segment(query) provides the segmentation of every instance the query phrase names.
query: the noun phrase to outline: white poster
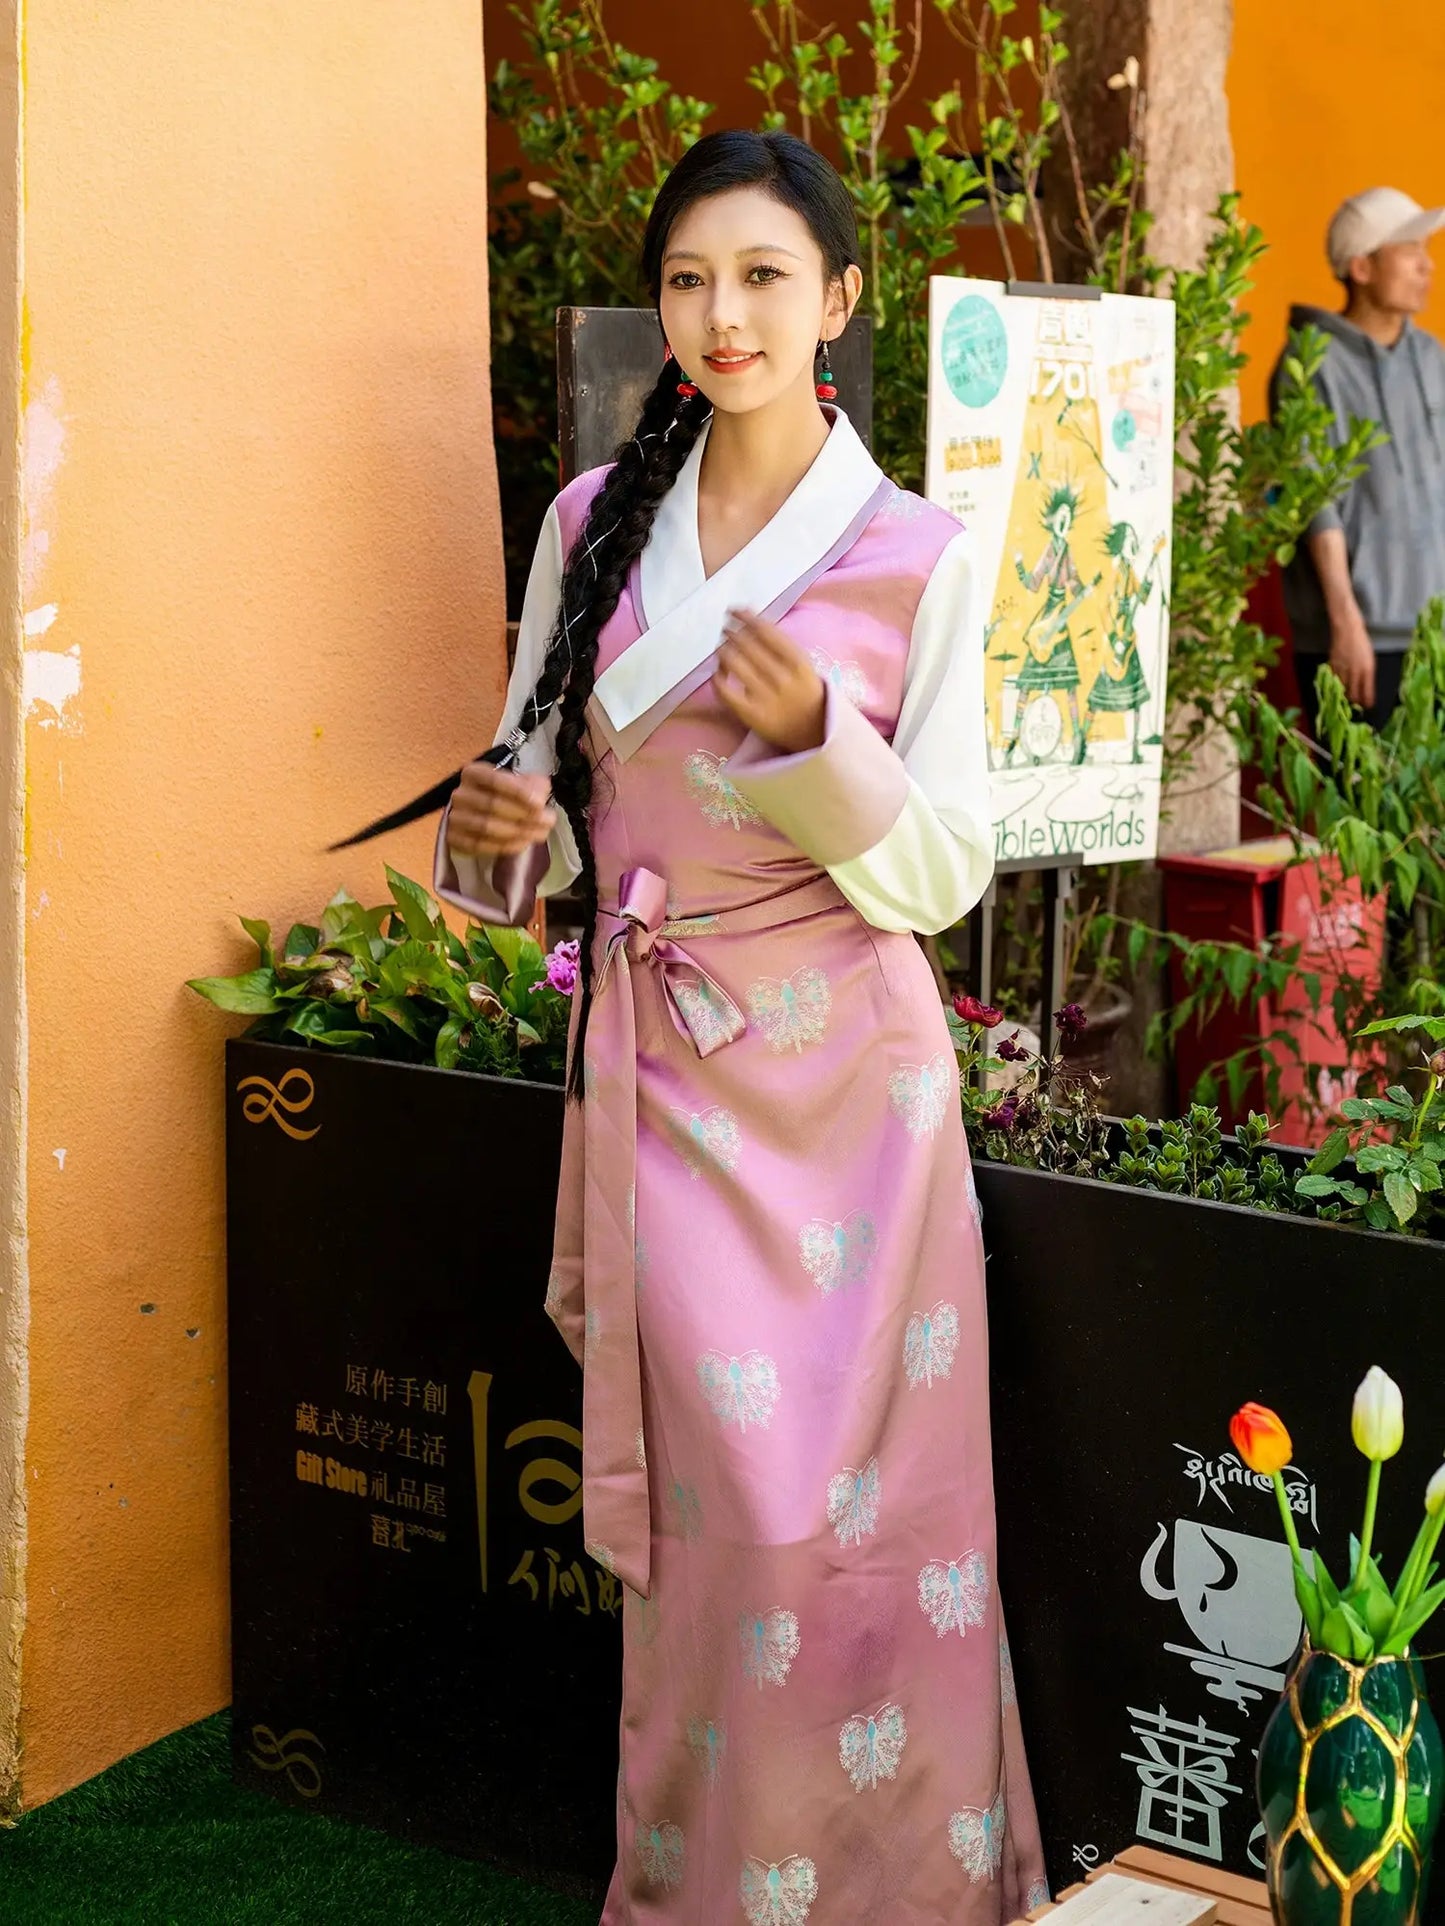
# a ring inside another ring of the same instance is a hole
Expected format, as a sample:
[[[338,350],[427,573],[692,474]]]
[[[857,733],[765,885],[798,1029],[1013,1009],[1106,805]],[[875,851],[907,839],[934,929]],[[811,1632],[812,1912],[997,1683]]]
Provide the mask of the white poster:
[[[990,606],[986,632],[985,689],[997,860],[1047,864],[1070,853],[1095,863],[1150,857],[1157,841],[1167,654],[1173,459],[1174,309],[1168,300],[1106,294],[1097,299],[1009,294],[1001,283],[931,277],[926,494],[974,531]]]

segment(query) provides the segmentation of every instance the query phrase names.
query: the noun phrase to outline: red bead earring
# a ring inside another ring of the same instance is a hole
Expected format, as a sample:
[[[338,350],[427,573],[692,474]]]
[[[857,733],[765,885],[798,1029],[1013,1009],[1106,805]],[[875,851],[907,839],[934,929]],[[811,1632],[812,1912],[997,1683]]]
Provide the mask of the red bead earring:
[[[677,392],[680,397],[687,399],[697,396],[699,389],[685,377],[677,385]],[[670,345],[664,342],[664,364],[673,357]]]
[[[822,358],[822,365],[819,378],[816,384],[815,391],[819,400],[830,401],[836,398],[838,392],[829,362],[828,342],[820,341],[819,348]]]

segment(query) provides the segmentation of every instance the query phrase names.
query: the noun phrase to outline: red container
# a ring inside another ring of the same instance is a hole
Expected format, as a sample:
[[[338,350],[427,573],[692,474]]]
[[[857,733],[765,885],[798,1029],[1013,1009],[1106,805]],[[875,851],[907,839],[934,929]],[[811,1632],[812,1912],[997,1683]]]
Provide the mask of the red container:
[[[1292,981],[1281,996],[1266,995],[1238,1007],[1227,1001],[1203,1024],[1187,1023],[1175,1039],[1176,1088],[1185,1101],[1203,1071],[1260,1037],[1288,1033],[1297,1048],[1276,1051],[1282,1097],[1273,1107],[1266,1103],[1263,1075],[1252,1076],[1237,1109],[1222,1088],[1219,1109],[1227,1128],[1241,1121],[1250,1109],[1268,1110],[1276,1122],[1278,1142],[1318,1145],[1339,1120],[1338,1103],[1354,1093],[1361,1072],[1381,1060],[1369,1047],[1352,1046],[1338,1032],[1332,1008],[1332,992],[1343,975],[1373,988],[1380,981],[1385,945],[1385,896],[1368,900],[1355,882],[1343,880],[1335,858],[1314,854],[1297,861],[1291,839],[1277,836],[1196,855],[1163,858],[1166,928],[1193,941],[1237,942],[1255,950],[1270,935],[1300,946],[1299,967],[1320,977],[1320,1007],[1316,1012],[1303,983]],[[1188,992],[1179,958],[1170,961],[1170,993],[1177,1002]]]

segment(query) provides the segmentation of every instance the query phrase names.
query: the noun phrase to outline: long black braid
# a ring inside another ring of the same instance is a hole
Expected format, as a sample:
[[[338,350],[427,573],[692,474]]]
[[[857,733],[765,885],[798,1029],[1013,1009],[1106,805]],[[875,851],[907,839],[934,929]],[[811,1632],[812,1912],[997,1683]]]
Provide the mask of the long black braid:
[[[582,745],[586,729],[585,711],[595,683],[599,635],[617,606],[632,563],[647,544],[658,507],[674,483],[710,410],[704,398],[678,396],[679,366],[670,356],[643,408],[635,434],[622,444],[570,551],[562,577],[558,614],[539,678],[517,725],[522,735],[530,735],[560,702],[552,794],[567,814],[581,865],[575,888],[583,906],[584,926],[580,947],[581,998],[568,1083],[569,1096],[581,1100],[584,1043],[592,999],[594,939],[598,905],[597,877],[587,813],[593,796],[593,764]]]

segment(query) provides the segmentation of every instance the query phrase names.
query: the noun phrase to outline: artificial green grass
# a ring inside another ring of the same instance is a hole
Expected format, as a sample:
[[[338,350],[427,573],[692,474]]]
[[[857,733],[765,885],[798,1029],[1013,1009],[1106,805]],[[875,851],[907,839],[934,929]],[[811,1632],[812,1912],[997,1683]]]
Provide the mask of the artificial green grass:
[[[169,1736],[0,1831],[0,1921],[6,1926],[234,1926],[423,1926],[596,1926],[598,1906],[541,1891],[480,1864],[318,1813],[301,1812],[231,1782],[228,1711]]]

